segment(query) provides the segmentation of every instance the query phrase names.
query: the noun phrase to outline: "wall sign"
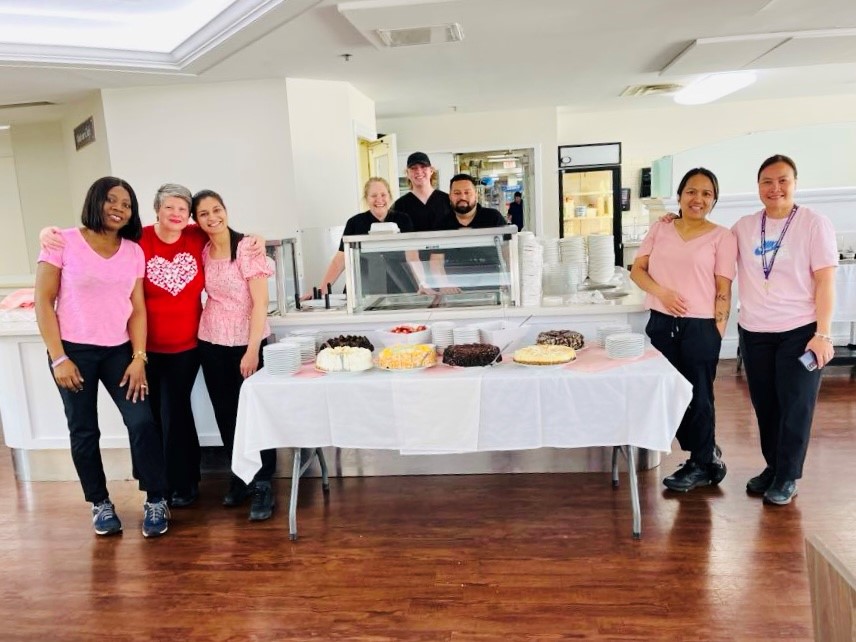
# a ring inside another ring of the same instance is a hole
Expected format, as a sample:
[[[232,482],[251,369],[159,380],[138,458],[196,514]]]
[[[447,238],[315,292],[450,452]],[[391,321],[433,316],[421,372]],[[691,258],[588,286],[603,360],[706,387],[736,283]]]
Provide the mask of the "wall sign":
[[[95,141],[95,137],[93,117],[91,115],[88,119],[74,128],[74,134],[75,146],[78,151],[85,146]]]

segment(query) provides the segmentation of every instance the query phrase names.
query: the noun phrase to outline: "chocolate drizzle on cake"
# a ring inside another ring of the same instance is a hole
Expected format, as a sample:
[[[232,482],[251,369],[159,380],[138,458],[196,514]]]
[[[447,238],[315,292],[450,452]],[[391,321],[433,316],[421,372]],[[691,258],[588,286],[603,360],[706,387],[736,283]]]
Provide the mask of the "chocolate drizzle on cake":
[[[353,335],[339,335],[341,336],[331,338],[322,343],[320,349],[340,347],[356,347],[368,349],[369,351],[373,351],[374,347],[371,343],[365,336]]]
[[[584,337],[580,332],[569,330],[550,330],[539,333],[536,340],[536,344],[543,345],[557,345],[566,346],[578,350],[585,346]]]
[[[454,366],[469,367],[487,366],[496,361],[501,361],[500,351],[498,347],[490,344],[461,344],[447,346],[443,353],[443,363]]]

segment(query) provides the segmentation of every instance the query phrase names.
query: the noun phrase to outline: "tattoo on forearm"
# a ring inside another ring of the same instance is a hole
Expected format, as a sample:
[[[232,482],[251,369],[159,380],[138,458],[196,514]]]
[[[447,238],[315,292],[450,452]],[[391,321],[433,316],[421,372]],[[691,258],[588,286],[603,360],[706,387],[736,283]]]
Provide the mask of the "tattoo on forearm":
[[[715,297],[716,301],[726,301],[730,298],[729,297],[722,293],[718,293]]]

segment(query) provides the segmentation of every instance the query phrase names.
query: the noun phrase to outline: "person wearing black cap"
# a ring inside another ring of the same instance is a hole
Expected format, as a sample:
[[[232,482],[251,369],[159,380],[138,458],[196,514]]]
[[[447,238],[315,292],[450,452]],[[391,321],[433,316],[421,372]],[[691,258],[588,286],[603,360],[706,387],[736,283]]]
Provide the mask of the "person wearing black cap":
[[[432,182],[434,171],[428,156],[423,152],[414,152],[407,158],[407,177],[411,187],[411,191],[397,199],[391,208],[396,212],[408,214],[413,224],[413,231],[417,232],[434,230],[433,224],[437,219],[450,211],[449,195],[444,192],[433,187]]]

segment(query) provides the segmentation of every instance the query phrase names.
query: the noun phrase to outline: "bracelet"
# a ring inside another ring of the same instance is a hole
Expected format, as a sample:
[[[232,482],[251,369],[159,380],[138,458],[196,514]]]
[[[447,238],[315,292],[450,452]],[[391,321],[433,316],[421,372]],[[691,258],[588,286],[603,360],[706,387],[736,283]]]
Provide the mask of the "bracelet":
[[[64,354],[56,359],[57,360],[52,361],[50,365],[52,369],[54,369],[59,365],[70,359],[67,355]]]
[[[148,363],[147,355],[145,351],[136,351],[132,356],[132,361],[138,358],[142,359],[145,364],[149,364]]]
[[[833,343],[833,339],[831,336],[816,332],[814,336],[819,338],[831,344]]]

